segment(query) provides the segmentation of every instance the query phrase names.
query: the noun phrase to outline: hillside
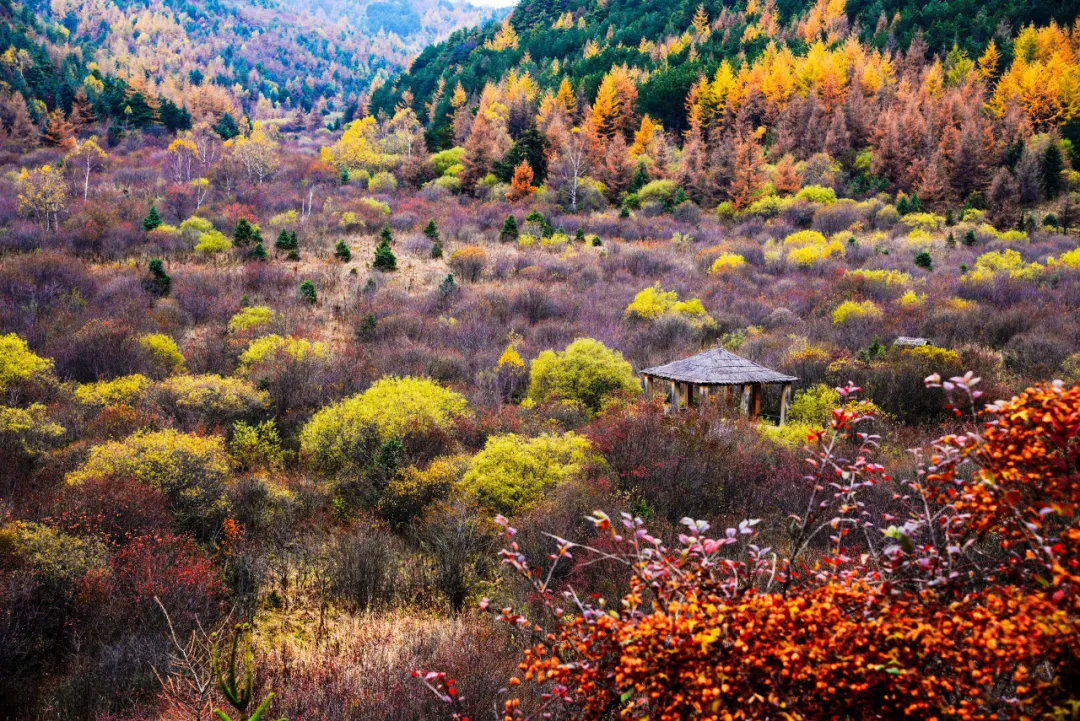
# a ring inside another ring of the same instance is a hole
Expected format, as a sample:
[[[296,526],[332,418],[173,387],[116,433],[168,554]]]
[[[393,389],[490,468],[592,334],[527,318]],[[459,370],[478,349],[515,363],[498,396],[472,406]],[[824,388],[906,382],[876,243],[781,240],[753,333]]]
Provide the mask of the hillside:
[[[0,1],[0,45],[13,56],[0,67],[0,80],[29,99],[35,120],[43,112],[31,103],[39,99],[48,111],[59,105],[67,112],[88,75],[105,84],[130,85],[153,100],[160,97],[186,109],[196,120],[217,119],[225,112],[262,120],[315,109],[320,115],[352,113],[373,84],[398,72],[420,49],[458,27],[479,24],[498,13],[461,2],[442,0],[325,0],[314,2],[275,0],[250,4],[228,0],[169,0],[165,2],[70,0],[32,0],[24,4]]]
[[[373,97],[372,108],[389,112],[408,90],[419,114],[435,98],[438,106],[428,137],[445,145],[450,94],[437,95],[440,82],[453,89],[459,82],[470,96],[477,95],[486,83],[498,83],[509,69],[529,73],[541,89],[556,89],[565,77],[581,98],[591,102],[605,73],[613,66],[626,65],[644,75],[636,110],[661,121],[668,130],[681,131],[687,127],[683,99],[699,75],[712,76],[725,58],[737,67],[742,60],[754,62],[772,43],[801,55],[816,38],[856,37],[870,50],[904,51],[917,36],[921,53],[942,57],[953,47],[977,57],[995,37],[1004,61],[1010,58],[1011,37],[1025,24],[1043,25],[1053,20],[1069,23],[1080,10],[1080,2],[1007,2],[887,0],[809,3],[795,0],[738,2],[683,0],[523,0],[508,18],[512,34],[497,24],[457,32],[443,42],[424,49],[407,72]],[[700,31],[694,29],[699,5],[703,11]]]

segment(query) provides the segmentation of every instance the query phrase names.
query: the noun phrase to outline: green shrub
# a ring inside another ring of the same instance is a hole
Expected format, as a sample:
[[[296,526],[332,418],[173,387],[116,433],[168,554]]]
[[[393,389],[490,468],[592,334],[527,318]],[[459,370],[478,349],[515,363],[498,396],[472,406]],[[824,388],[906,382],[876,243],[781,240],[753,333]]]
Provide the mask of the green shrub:
[[[107,557],[105,546],[97,541],[66,534],[52,528],[35,523],[17,521],[0,527],[0,558],[5,558],[5,566],[30,573],[36,581],[56,591],[65,592],[75,590],[75,586],[93,569],[104,567]]]
[[[621,353],[609,349],[599,341],[588,338],[581,338],[572,342],[563,352],[543,351],[531,364],[529,397],[536,402],[543,402],[554,399],[568,399],[578,401],[593,412],[599,411],[606,397],[612,393],[619,391],[635,394],[641,393],[640,385],[629,362],[625,361]]]
[[[584,438],[571,432],[560,435],[546,434],[533,438],[512,434],[490,437],[482,450],[473,457],[462,481],[462,489],[475,496],[481,505],[495,512],[514,515],[540,500],[547,489],[578,475],[593,456],[589,442]]]
[[[280,436],[275,423],[272,419],[256,425],[250,425],[240,420],[234,424],[232,437],[229,443],[229,453],[233,461],[241,471],[250,471],[258,468],[269,471],[278,470],[284,465],[289,454],[282,446]]]
[[[436,153],[431,156],[431,161],[437,176],[444,176],[452,168],[460,164],[465,152],[463,147],[455,147]]]
[[[680,188],[674,180],[662,179],[649,182],[637,192],[637,201],[642,205],[649,202],[657,202],[665,205],[673,203],[675,197]]]
[[[374,192],[391,192],[397,189],[398,183],[393,174],[387,171],[379,171],[374,174],[368,182],[368,190]]]
[[[803,188],[796,194],[795,200],[804,200],[825,205],[833,204],[837,202],[837,197],[834,190],[831,188],[821,186],[811,185]]]
[[[825,384],[820,384],[798,391],[789,406],[788,419],[793,424],[807,424],[819,427],[827,423],[831,416],[832,410],[841,405],[841,398],[839,393],[833,388]]]

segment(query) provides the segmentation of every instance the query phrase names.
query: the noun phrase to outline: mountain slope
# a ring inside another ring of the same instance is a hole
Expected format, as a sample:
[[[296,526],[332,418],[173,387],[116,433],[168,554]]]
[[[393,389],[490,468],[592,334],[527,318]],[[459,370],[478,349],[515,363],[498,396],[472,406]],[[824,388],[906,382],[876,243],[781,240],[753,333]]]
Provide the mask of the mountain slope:
[[[754,59],[775,41],[801,53],[816,37],[842,37],[850,32],[878,51],[906,48],[913,42],[925,44],[925,52],[942,55],[954,45],[976,57],[994,37],[1006,62],[1010,58],[1011,37],[1020,25],[1056,21],[1068,23],[1080,13],[1080,1],[1023,0],[987,3],[976,0],[852,0],[845,6],[842,0],[819,0],[816,4],[798,0],[720,2],[716,0],[523,0],[510,15],[507,28],[494,24],[453,34],[445,41],[424,50],[405,74],[373,95],[372,109],[390,112],[408,91],[414,99],[414,108],[421,114],[434,97],[438,106],[428,136],[444,146],[449,108],[449,93],[436,97],[440,82],[452,89],[459,83],[473,97],[489,82],[498,82],[510,67],[528,72],[542,89],[556,89],[564,76],[585,99],[592,100],[603,76],[612,66],[625,64],[645,72],[637,109],[661,120],[668,129],[685,129],[684,97],[700,74],[712,75],[722,60]],[[695,30],[695,16],[704,25]]]
[[[13,47],[15,61],[0,65],[0,79],[32,103],[40,101],[50,110],[58,105],[67,110],[87,75],[119,78],[153,96],[160,96],[191,110],[194,116],[217,116],[226,111],[270,117],[286,115],[289,110],[343,110],[363,97],[371,83],[400,71],[421,48],[459,26],[478,24],[497,15],[499,11],[446,0],[261,0],[251,3],[234,0],[52,0],[30,0],[24,4],[0,0],[0,52]]]

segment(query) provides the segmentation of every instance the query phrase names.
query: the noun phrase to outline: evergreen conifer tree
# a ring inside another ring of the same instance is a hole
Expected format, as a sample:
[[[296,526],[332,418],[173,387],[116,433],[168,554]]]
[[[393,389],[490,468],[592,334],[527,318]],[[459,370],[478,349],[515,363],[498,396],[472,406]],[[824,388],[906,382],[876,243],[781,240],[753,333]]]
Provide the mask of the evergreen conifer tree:
[[[375,269],[389,272],[397,270],[396,257],[390,247],[390,243],[385,234],[377,245],[374,256],[373,265]]]
[[[152,205],[148,214],[142,223],[144,230],[148,232],[160,227],[163,223],[155,205]]]
[[[508,215],[504,221],[500,234],[500,242],[512,242],[517,240],[519,236],[519,231],[516,219],[513,215]]]
[[[338,241],[335,247],[334,257],[339,260],[346,263],[350,261],[352,257],[351,251],[344,239]]]

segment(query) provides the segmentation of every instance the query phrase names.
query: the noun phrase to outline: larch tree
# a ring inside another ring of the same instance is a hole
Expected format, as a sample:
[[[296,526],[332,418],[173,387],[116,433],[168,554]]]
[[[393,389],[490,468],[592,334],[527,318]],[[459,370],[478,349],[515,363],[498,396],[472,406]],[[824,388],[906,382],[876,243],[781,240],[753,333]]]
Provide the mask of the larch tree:
[[[789,153],[782,156],[776,166],[773,181],[773,185],[778,192],[784,194],[795,194],[802,188],[802,179],[796,170],[793,156]]]
[[[515,167],[514,174],[511,181],[511,188],[507,195],[507,199],[514,203],[526,199],[536,192],[537,188],[532,185],[534,177],[533,170],[527,161],[523,160],[520,164]]]
[[[735,208],[741,210],[750,204],[754,199],[764,183],[763,160],[762,150],[756,134],[737,137],[733,146],[734,164],[734,169],[730,195]]]
[[[64,112],[59,108],[55,108],[48,116],[45,129],[43,133],[42,138],[45,143],[66,149],[70,149],[74,144],[74,127],[65,117]]]
[[[599,178],[605,185],[612,200],[617,203],[621,199],[631,183],[636,169],[636,163],[630,155],[626,141],[622,134],[616,134],[612,141],[608,144],[603,165],[599,170]]]
[[[65,156],[65,164],[77,173],[82,182],[84,193],[84,201],[88,198],[89,181],[92,174],[105,168],[108,161],[108,156],[100,147],[93,137],[78,145]]]

